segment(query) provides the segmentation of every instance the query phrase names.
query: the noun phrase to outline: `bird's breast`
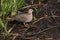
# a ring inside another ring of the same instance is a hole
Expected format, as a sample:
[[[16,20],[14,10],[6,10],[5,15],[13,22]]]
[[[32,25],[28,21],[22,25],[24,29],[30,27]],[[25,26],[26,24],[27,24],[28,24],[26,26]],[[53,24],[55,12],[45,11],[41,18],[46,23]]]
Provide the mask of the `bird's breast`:
[[[28,15],[27,18],[26,22],[28,22],[32,21],[32,17],[33,19],[32,15]]]

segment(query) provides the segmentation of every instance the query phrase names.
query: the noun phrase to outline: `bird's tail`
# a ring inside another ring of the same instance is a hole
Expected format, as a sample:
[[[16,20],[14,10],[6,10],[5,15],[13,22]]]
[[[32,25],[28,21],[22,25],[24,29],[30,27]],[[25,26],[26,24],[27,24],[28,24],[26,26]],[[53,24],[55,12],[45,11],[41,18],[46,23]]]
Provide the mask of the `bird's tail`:
[[[14,21],[14,18],[7,18],[6,20],[10,21]]]

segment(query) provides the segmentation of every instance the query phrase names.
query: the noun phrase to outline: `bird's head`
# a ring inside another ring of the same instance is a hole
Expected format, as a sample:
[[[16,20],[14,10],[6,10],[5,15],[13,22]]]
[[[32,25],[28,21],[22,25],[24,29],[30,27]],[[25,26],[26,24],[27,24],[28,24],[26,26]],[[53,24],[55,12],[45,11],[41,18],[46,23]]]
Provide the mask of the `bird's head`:
[[[32,13],[33,11],[33,9],[29,9],[28,12],[28,13]]]

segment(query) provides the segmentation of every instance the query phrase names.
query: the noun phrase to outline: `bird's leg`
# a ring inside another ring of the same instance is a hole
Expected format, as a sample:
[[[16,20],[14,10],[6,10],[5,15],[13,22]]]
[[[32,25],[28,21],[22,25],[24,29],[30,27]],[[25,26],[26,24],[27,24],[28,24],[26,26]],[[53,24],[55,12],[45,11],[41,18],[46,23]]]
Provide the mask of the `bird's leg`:
[[[24,26],[28,28],[24,30],[26,31],[31,27],[29,25],[24,23]]]
[[[24,23],[23,23],[25,27],[30,27],[28,24]]]
[[[29,27],[24,23],[23,23],[25,27]]]

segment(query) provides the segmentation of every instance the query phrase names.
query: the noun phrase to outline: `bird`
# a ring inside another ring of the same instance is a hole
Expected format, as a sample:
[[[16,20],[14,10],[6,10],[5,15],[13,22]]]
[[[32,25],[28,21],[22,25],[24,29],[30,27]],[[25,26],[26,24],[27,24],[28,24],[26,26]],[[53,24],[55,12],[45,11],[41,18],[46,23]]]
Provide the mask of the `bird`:
[[[31,22],[33,18],[33,14],[31,13],[33,13],[33,9],[29,9],[27,13],[25,13],[19,14],[19,13],[12,18],[12,20],[17,20],[15,21],[22,22],[26,27],[26,24],[24,23]]]

